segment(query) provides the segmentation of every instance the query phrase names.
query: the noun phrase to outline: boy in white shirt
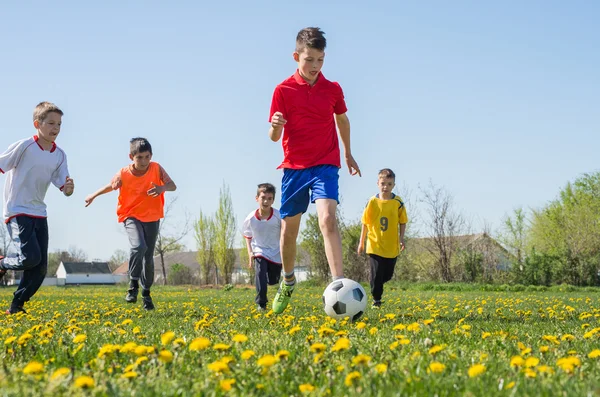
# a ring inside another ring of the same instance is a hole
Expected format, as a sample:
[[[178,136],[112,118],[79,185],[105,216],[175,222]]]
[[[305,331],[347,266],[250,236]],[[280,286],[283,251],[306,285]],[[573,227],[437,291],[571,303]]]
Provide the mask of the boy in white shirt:
[[[67,196],[71,196],[74,190],[74,182],[69,176],[66,153],[54,143],[60,132],[63,112],[55,105],[49,102],[40,102],[34,110],[33,123],[37,131],[36,135],[19,141],[9,146],[8,150],[0,155],[0,173],[7,175],[4,191],[4,220],[8,228],[10,243],[6,257],[0,257],[0,280],[8,270],[23,271],[23,275],[7,314],[25,312],[23,306],[37,291],[41,285],[47,272],[48,258],[48,229],[46,205],[44,199],[51,182]]]
[[[248,215],[244,221],[242,231],[245,238],[249,257],[249,269],[254,263],[255,269],[255,282],[257,294],[255,301],[260,311],[266,310],[267,298],[267,285],[275,285],[279,284],[282,267],[280,249],[281,220],[279,210],[272,208],[276,191],[274,186],[268,183],[258,184],[256,199],[260,207]]]

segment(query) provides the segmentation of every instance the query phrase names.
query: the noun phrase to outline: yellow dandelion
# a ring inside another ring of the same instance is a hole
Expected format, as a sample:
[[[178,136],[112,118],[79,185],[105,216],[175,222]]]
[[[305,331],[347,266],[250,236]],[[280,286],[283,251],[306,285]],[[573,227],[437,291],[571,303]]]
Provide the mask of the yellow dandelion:
[[[524,365],[525,361],[521,356],[513,356],[510,361],[510,366],[513,367],[520,367]]]
[[[77,388],[84,388],[82,389],[92,388],[96,385],[93,378],[89,376],[80,376],[76,378],[74,383]]]
[[[134,350],[134,354],[138,356],[143,356],[147,354],[147,351],[146,346],[137,346]]]
[[[545,353],[549,351],[549,347],[547,346],[540,346],[539,350],[541,353]]]
[[[505,387],[505,389],[511,389],[515,386],[515,382],[513,381],[509,382]]]
[[[526,368],[525,371],[525,376],[528,378],[536,378],[537,375],[535,371],[530,368]]]
[[[569,341],[569,342],[574,340],[577,338],[574,335],[570,334],[566,334],[561,337],[562,342],[563,341]]]
[[[248,360],[255,355],[255,352],[251,350],[246,350],[241,354],[241,358],[244,360]]]
[[[299,326],[295,326],[291,328],[288,332],[289,335],[293,335],[301,330],[301,327]]]
[[[378,328],[376,327],[374,327],[369,330],[370,335],[374,335],[378,332]]]
[[[371,358],[370,356],[363,354],[358,354],[358,355],[352,358],[352,364],[354,365],[367,364],[370,362]]]
[[[137,326],[133,328],[132,332],[135,336],[136,335],[141,333],[141,328],[138,326]]]
[[[315,390],[315,388],[313,385],[309,384],[301,384],[299,387],[300,392],[303,393],[309,393]]]
[[[407,327],[403,324],[398,324],[392,328],[394,329],[392,330],[399,330],[399,331],[407,329],[405,328]]]
[[[384,363],[380,363],[382,364],[377,364],[375,367],[375,371],[379,373],[380,374],[386,373],[388,368],[388,365]]]
[[[540,360],[538,358],[534,357],[528,357],[525,361],[525,367],[529,368],[536,367],[539,363]]]
[[[362,322],[360,322],[356,324],[356,329],[360,330],[365,328],[366,327],[366,323]]]
[[[200,351],[208,348],[211,344],[210,340],[204,337],[200,337],[195,339],[190,343],[189,348],[190,351]]]
[[[281,360],[281,359],[285,358],[287,359],[289,357],[290,353],[289,351],[285,350],[281,350],[276,353],[276,357]]]
[[[163,346],[167,346],[168,345],[174,340],[176,336],[174,332],[170,331],[167,332],[161,335],[161,342]]]
[[[344,380],[345,385],[349,387],[353,385],[354,381],[361,378],[361,374],[357,371],[353,371],[346,376],[345,381]]]
[[[389,345],[389,349],[391,350],[395,350],[399,345],[399,341],[396,341],[394,342]]]
[[[62,367],[54,371],[50,379],[52,380],[56,380],[60,378],[64,377],[70,374],[71,372],[70,368],[64,367]]]
[[[484,340],[491,336],[491,333],[489,332],[483,332],[482,335],[482,339]]]
[[[120,376],[123,378],[130,379],[136,378],[138,375],[138,373],[134,371],[129,371],[124,373]]]
[[[425,325],[429,325],[434,322],[434,319],[425,319],[427,320],[423,320],[423,322]]]
[[[170,363],[173,361],[174,357],[172,353],[170,351],[166,350],[161,350],[163,351],[160,351],[158,356],[159,360],[163,362],[164,363]]]
[[[599,358],[600,358],[600,349],[593,349],[588,355],[588,357],[592,359]]]
[[[315,353],[321,352],[325,350],[327,346],[325,344],[318,342],[316,343],[315,343],[310,346],[310,350],[313,352],[317,352]]]
[[[134,321],[130,319],[127,319],[125,320],[120,324],[125,326],[126,325],[132,324],[131,323]]]
[[[17,338],[16,336],[10,336],[12,337],[8,337],[4,342],[5,345],[8,345],[13,343]]]
[[[416,332],[420,331],[421,327],[419,323],[415,322],[407,326],[407,330],[409,331]]]
[[[226,391],[226,392],[231,390],[233,386],[236,382],[235,379],[224,379],[220,381],[220,386],[221,390]]]
[[[33,361],[29,363],[23,368],[23,373],[29,375],[33,375],[38,374],[44,372],[44,366],[41,362]]]
[[[434,361],[432,362],[431,362],[429,366],[429,370],[434,373],[441,373],[445,370],[446,366],[440,362]]]
[[[486,369],[485,365],[481,364],[475,364],[468,369],[468,375],[471,379],[472,378],[479,376],[485,373]]]
[[[445,349],[445,346],[441,345],[433,345],[429,350],[429,354],[431,354],[433,355]]]
[[[538,372],[540,373],[544,373],[553,374],[554,372],[553,368],[550,367],[545,365],[544,365],[537,367]]]
[[[269,354],[265,355],[258,359],[257,364],[258,365],[265,368],[269,368],[277,363],[278,361],[277,357]]]
[[[331,349],[334,353],[335,352],[343,350],[346,350],[350,348],[350,340],[344,337],[337,340],[334,345]]]
[[[241,334],[237,334],[232,338],[233,342],[240,343],[246,342],[248,339],[249,338],[245,335]]]
[[[138,366],[139,366],[145,362],[148,361],[148,357],[142,356],[143,357],[138,357],[135,362],[135,365]]]
[[[77,335],[73,340],[73,343],[78,344],[85,342],[85,341],[87,338],[88,337],[84,334],[79,334],[81,335]]]
[[[213,346],[214,351],[215,350],[220,351],[224,351],[230,349],[231,346],[226,344],[220,343],[218,343]]]
[[[229,366],[225,363],[219,360],[214,362],[207,365],[207,368],[211,371],[216,373],[229,372]]]

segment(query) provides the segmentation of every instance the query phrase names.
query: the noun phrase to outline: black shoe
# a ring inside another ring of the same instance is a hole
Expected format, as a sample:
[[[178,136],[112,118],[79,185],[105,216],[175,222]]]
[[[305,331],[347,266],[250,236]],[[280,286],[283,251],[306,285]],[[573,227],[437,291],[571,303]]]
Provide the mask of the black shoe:
[[[379,309],[381,307],[382,303],[381,301],[373,301],[372,306],[373,309]]]
[[[7,315],[15,314],[21,312],[25,314],[27,313],[23,306],[23,305],[14,304],[14,302],[6,312]]]
[[[136,303],[137,301],[138,289],[136,288],[130,288],[127,292],[127,294],[125,298],[126,302],[131,303]]]
[[[155,308],[152,299],[150,295],[150,291],[147,291],[146,293],[145,289],[142,293],[143,308],[146,310],[154,310]]]

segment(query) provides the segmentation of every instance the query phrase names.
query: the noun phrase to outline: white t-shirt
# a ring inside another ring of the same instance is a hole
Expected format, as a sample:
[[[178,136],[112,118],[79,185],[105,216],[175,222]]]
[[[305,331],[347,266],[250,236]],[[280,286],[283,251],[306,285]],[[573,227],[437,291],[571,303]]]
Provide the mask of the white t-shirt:
[[[16,215],[28,215],[36,217],[46,217],[47,215],[44,199],[50,183],[62,190],[69,174],[66,153],[54,144],[50,151],[45,150],[37,143],[38,137],[34,136],[17,142],[11,145],[6,152],[0,155],[0,172],[6,175],[3,210],[5,222]]]
[[[258,257],[262,257],[272,262],[281,264],[280,243],[281,219],[279,210],[271,208],[271,214],[267,219],[261,220],[259,210],[250,213],[244,221],[242,231],[244,237],[251,240],[251,245],[253,254]]]

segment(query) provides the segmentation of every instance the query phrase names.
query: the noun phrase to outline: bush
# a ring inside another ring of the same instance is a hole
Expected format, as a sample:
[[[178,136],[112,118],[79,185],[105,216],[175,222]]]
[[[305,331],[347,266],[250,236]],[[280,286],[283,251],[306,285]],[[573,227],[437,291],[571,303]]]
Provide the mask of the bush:
[[[193,284],[193,280],[194,278],[191,269],[186,266],[182,264],[176,263],[171,266],[169,270],[167,275],[168,281],[170,285],[176,285]]]

